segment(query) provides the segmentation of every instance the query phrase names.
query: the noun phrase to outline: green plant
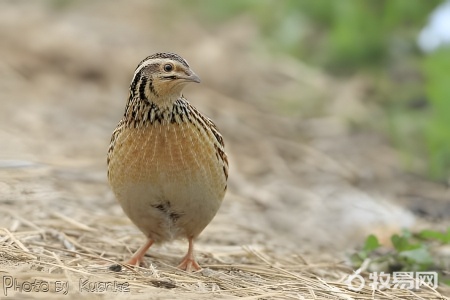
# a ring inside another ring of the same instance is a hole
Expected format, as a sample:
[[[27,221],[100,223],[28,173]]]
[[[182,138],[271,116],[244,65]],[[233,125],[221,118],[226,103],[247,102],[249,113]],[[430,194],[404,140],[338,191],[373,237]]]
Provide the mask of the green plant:
[[[407,230],[403,230],[401,234],[395,234],[391,236],[392,248],[383,247],[379,242],[377,237],[371,234],[367,237],[361,250],[351,256],[352,263],[355,268],[359,268],[365,261],[369,260],[368,271],[381,271],[386,272],[409,271],[436,271],[439,273],[440,281],[449,284],[450,280],[442,271],[444,267],[440,265],[439,259],[433,255],[432,248],[441,245],[450,244],[450,226],[446,232],[442,232],[433,230],[424,230],[416,234],[414,234]]]
[[[439,241],[444,244],[450,244],[450,227],[449,227],[446,232],[443,232],[431,230],[425,230],[421,231],[418,235],[421,239],[428,240],[434,240]]]
[[[423,128],[425,137],[425,144],[429,163],[428,171],[432,178],[437,179],[450,179],[450,84],[450,75],[448,71],[450,68],[450,50],[446,49],[428,56],[424,61],[423,67],[426,80],[425,85],[426,94],[431,106],[431,113],[428,124]]]

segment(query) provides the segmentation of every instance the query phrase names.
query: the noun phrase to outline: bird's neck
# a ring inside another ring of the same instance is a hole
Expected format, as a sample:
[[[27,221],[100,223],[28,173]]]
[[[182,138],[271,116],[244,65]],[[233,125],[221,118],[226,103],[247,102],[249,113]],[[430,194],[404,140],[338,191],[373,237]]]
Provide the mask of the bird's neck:
[[[148,95],[146,101],[149,105],[153,105],[157,106],[160,110],[172,110],[174,105],[176,101],[182,97],[182,93],[177,93],[175,94],[170,94],[162,96],[162,95],[157,96],[153,95]]]
[[[125,109],[124,118],[129,126],[139,128],[149,124],[162,124],[170,122],[173,114],[177,112],[176,106],[185,101],[182,95],[172,95],[169,97],[147,97],[146,99],[142,99],[131,94],[130,95]]]

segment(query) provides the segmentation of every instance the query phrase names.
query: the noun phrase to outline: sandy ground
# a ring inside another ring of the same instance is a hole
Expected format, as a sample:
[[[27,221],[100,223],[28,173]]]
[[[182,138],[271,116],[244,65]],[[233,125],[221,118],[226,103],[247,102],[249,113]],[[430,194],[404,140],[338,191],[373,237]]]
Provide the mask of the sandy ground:
[[[219,26],[208,28],[194,17],[161,2],[132,1],[110,4],[106,1],[48,2],[4,1],[0,6],[0,233],[2,245],[0,272],[25,278],[30,270],[37,274],[42,271],[49,277],[55,269],[75,282],[78,276],[92,275],[96,265],[107,279],[137,280],[133,290],[137,299],[149,291],[144,278],[150,278],[151,292],[162,298],[174,298],[173,289],[194,297],[210,297],[207,292],[216,292],[217,297],[243,296],[237,289],[220,285],[214,290],[211,277],[238,272],[264,277],[259,271],[236,267],[279,263],[278,269],[295,263],[304,272],[305,262],[324,262],[328,267],[340,262],[371,233],[375,233],[384,241],[403,227],[417,229],[431,225],[444,227],[448,222],[450,193],[445,186],[421,180],[402,171],[400,159],[382,136],[355,129],[350,125],[377,116],[378,110],[363,100],[369,88],[363,77],[341,82],[284,55],[270,55],[259,42],[259,31],[248,17],[242,16]],[[106,178],[106,153],[111,133],[122,114],[132,74],[137,63],[146,56],[157,51],[176,52],[185,57],[202,80],[202,84],[186,88],[185,95],[190,102],[215,121],[223,134],[230,160],[229,191],[218,215],[197,241],[198,260],[214,275],[203,273],[182,281],[170,267],[175,265],[187,246],[185,241],[154,247],[149,251],[151,266],[138,274],[119,275],[103,270],[100,256],[107,260],[120,261],[137,249],[144,239],[123,214],[108,186]],[[277,289],[272,292],[249,292],[246,296],[258,298],[288,297]],[[275,268],[271,283],[282,280],[287,274]],[[338,275],[324,269],[320,276],[339,282]],[[39,270],[35,260],[47,260],[47,264]],[[154,279],[171,277],[158,286]],[[101,297],[105,294],[89,293],[89,297]],[[170,283],[176,287],[163,288]],[[314,287],[306,281],[305,286]]]

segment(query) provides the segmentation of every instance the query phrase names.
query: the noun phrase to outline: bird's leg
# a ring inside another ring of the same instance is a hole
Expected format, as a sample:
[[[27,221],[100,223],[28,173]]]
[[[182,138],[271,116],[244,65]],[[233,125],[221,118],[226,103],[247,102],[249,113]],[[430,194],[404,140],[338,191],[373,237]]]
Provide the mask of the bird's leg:
[[[187,254],[184,257],[178,267],[179,268],[188,272],[197,271],[201,269],[201,268],[195,260],[193,250],[193,237],[188,237],[189,242],[189,246]]]
[[[151,246],[154,242],[152,239],[148,239],[145,244],[140,247],[133,255],[129,260],[125,262],[125,264],[134,265],[132,266],[138,265],[142,261],[144,256],[147,251]]]

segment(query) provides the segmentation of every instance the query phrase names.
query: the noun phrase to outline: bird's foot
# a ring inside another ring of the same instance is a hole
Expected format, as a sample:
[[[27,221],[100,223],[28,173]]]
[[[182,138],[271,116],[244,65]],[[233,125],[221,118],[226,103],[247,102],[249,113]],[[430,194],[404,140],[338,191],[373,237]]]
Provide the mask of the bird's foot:
[[[128,261],[124,262],[124,264],[127,264],[133,266],[140,266],[141,264],[145,266],[147,266],[146,265],[144,261],[144,256],[146,252],[154,242],[153,240],[149,239],[148,239],[145,244],[140,247],[133,255]]]
[[[201,269],[200,265],[196,262],[194,258],[189,255],[186,255],[181,262],[177,267],[188,272],[192,272],[196,271],[201,270]]]
[[[125,264],[133,266],[137,266],[147,268],[151,265],[146,261],[145,262],[144,257],[138,258],[133,257],[126,261],[122,263]]]
[[[189,237],[188,239],[189,243],[189,246],[187,254],[184,257],[178,267],[179,268],[188,272],[191,272],[201,270],[201,269],[200,265],[196,262],[194,255],[194,248],[193,237]]]

